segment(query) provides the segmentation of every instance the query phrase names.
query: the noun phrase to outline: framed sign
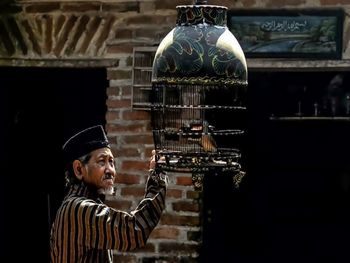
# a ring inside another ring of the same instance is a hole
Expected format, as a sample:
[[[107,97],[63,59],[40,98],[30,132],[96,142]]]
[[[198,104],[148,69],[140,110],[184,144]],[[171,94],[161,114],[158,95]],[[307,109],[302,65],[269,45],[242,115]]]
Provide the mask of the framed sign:
[[[228,27],[237,39],[245,53],[246,57],[269,57],[276,58],[280,57],[307,58],[334,59],[340,59],[342,52],[342,39],[344,14],[342,10],[338,9],[327,10],[323,9],[321,10],[285,10],[237,11],[232,11],[228,12]]]

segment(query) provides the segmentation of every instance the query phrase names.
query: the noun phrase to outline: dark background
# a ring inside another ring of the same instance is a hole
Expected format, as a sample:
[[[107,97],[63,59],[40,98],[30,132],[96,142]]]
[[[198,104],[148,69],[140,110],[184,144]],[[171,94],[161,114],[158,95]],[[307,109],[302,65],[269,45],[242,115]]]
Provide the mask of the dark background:
[[[248,90],[248,123],[245,146],[242,150],[242,163],[247,173],[238,189],[233,188],[232,177],[224,174],[205,176],[204,189],[203,212],[204,234],[200,262],[268,263],[318,263],[322,262],[343,263],[350,262],[349,247],[350,243],[350,166],[348,150],[350,146],[350,120],[333,120],[328,103],[331,98],[339,98],[336,109],[338,116],[347,116],[344,99],[350,90],[349,80],[350,74],[345,72],[250,72]],[[329,119],[289,120],[271,120],[270,116],[297,116],[299,99],[302,101],[302,117],[313,117],[315,101],[319,103],[321,117],[329,117]],[[340,82],[339,74],[343,76]]]
[[[3,202],[1,212],[1,225],[3,229],[1,236],[3,246],[1,255],[8,259],[2,262],[7,262],[9,258],[17,262],[23,260],[37,262],[48,262],[49,242],[49,230],[58,205],[62,202],[64,187],[64,176],[62,168],[61,148],[65,140],[79,130],[95,124],[105,124],[107,79],[105,69],[45,68],[13,68],[0,68],[1,80],[1,121],[2,125],[1,148],[1,158],[6,168],[1,173],[1,198]]]

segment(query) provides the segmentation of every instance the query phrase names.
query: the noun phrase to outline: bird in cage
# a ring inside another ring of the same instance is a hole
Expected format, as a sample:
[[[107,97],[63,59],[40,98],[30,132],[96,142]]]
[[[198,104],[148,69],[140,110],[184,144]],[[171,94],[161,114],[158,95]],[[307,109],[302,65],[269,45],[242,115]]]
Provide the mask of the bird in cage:
[[[208,121],[204,120],[203,123],[203,128],[202,135],[199,141],[199,142],[201,146],[205,152],[216,152],[217,150],[217,145],[215,141],[210,132],[215,128],[209,124]]]

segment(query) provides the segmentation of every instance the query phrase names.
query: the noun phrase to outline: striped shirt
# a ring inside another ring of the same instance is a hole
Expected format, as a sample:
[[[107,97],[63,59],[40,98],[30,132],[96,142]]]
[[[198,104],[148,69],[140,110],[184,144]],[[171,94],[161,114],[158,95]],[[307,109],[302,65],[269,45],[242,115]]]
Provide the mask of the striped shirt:
[[[161,214],[165,206],[165,201],[166,185],[149,179],[147,184],[145,197],[139,204],[135,210],[129,213],[117,210],[105,205],[97,195],[92,193],[85,184],[81,183],[71,187],[62,204],[58,210],[51,230],[50,251],[52,263],[81,262],[113,262],[112,255],[113,249],[121,251],[129,251],[144,246],[151,232],[156,226],[160,219]]]

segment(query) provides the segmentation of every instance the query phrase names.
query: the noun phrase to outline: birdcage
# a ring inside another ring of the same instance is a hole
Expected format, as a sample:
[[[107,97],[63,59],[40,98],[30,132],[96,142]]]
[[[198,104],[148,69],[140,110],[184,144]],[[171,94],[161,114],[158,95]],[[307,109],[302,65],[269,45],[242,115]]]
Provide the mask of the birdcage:
[[[162,41],[157,49],[153,63],[152,74],[152,101],[151,105],[153,136],[157,156],[161,156],[163,161],[158,164],[162,169],[174,171],[186,171],[194,173],[201,173],[213,169],[221,171],[228,170],[239,173],[241,169],[240,161],[241,157],[242,137],[245,131],[246,108],[247,70],[245,57],[241,47],[234,36],[226,26],[227,14],[227,8],[222,6],[208,5],[206,1],[198,1],[193,5],[183,5],[177,6],[177,18],[176,27],[169,32]]]

